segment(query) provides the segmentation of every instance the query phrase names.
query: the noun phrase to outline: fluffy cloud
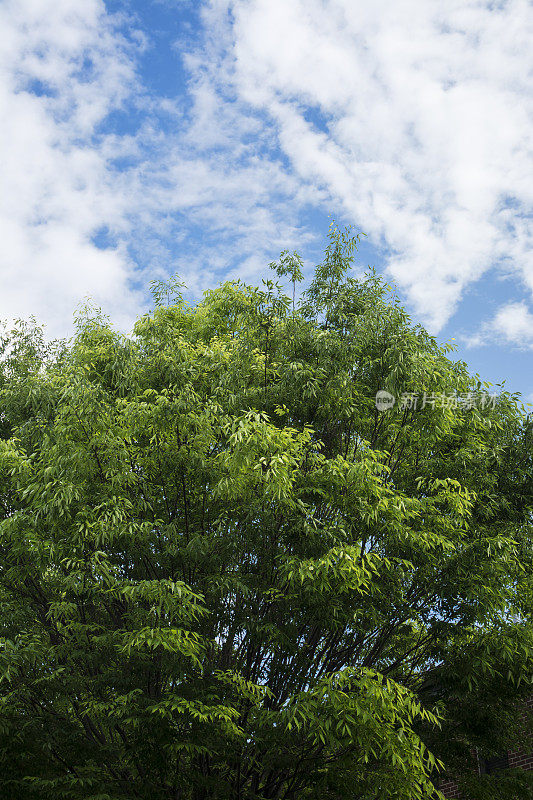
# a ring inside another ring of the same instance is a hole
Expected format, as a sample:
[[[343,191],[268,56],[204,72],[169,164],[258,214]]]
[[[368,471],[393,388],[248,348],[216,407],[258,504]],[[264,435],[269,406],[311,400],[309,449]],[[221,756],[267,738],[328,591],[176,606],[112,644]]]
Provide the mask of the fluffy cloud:
[[[216,35],[211,44],[212,62],[204,64],[200,53],[184,53],[190,74],[190,98],[149,95],[138,66],[143,52],[153,44],[148,34],[136,30],[136,18],[110,14],[101,0],[7,0],[0,8],[0,110],[3,122],[0,133],[3,168],[0,202],[0,318],[34,315],[48,324],[48,333],[61,336],[70,331],[73,309],[88,295],[109,312],[116,323],[126,329],[144,305],[148,280],[178,268],[195,294],[226,273],[255,276],[265,262],[267,248],[282,248],[300,239],[291,204],[298,205],[300,182],[275,160],[261,157],[262,140],[271,136],[235,102],[227,104],[210,86],[210,72],[218,72],[217,59],[225,40]],[[114,124],[113,114],[121,114],[127,122],[122,130]]]
[[[509,345],[522,350],[533,349],[533,315],[525,301],[516,301],[503,304],[491,319],[485,321],[479,331],[472,336],[463,336],[463,341],[468,348],[475,347],[482,347],[496,343],[505,345]]]
[[[525,0],[496,3],[480,0],[377,0],[372,4],[347,0],[214,0],[201,4],[201,26],[191,43],[177,43],[188,85],[163,98],[147,91],[140,63],[155,34],[122,15],[111,15],[101,0],[5,0],[0,7],[0,145],[4,163],[0,215],[0,317],[35,314],[56,334],[68,331],[73,307],[88,293],[125,328],[143,306],[146,281],[177,268],[195,294],[223,276],[256,278],[278,250],[298,246],[313,251],[313,235],[302,226],[303,210],[343,211],[345,218],[366,232],[384,256],[389,272],[425,321],[437,331],[456,309],[464,288],[491,267],[503,270],[533,292],[533,270],[527,256],[531,233],[527,220],[533,192],[529,179],[528,69],[531,63],[531,11]],[[191,3],[160,0],[178,13]],[[119,113],[128,123],[121,128],[113,122]]]
[[[266,111],[277,124],[281,146],[301,179],[312,182],[344,207],[345,213],[389,252],[388,269],[395,281],[406,291],[416,310],[437,331],[455,310],[464,287],[496,264],[512,270],[533,292],[533,273],[527,258],[529,231],[525,220],[533,195],[529,172],[530,121],[528,111],[532,26],[531,7],[523,0],[496,3],[479,0],[426,0],[379,0],[370,4],[348,0],[238,0],[230,4],[215,1],[210,7],[213,20],[231,5],[235,22],[231,80],[241,96],[254,108]]]
[[[131,266],[123,246],[98,249],[91,240],[100,229],[124,227],[125,202],[110,164],[112,142],[98,133],[100,124],[112,110],[120,108],[134,85],[135,75],[129,44],[119,35],[100,0],[85,0],[83,4],[60,0],[45,4],[36,0],[8,0],[0,8],[0,111],[2,118],[0,142],[3,163],[0,202],[0,235],[2,243],[0,258],[0,317],[27,316],[32,313],[48,322],[50,334],[66,333],[76,304],[88,293],[98,302],[105,302],[120,323],[127,325],[138,304],[134,293],[127,290]]]
[[[506,305],[499,309],[491,324],[488,325],[488,331],[492,330],[497,337],[501,338],[505,341],[523,347],[528,347],[533,348],[533,315],[524,302],[515,302]]]

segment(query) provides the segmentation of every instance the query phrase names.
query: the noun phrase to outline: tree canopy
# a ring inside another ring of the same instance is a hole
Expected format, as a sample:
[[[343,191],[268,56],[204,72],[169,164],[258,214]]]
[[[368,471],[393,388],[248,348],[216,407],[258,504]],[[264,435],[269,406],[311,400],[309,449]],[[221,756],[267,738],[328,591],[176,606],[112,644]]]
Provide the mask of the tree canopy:
[[[412,800],[437,796],[438,779],[445,771],[465,778],[472,798],[530,796],[525,774],[471,776],[468,765],[474,748],[489,758],[521,737],[515,705],[532,690],[532,552],[533,468],[532,423],[516,396],[502,390],[492,404],[435,402],[436,396],[473,397],[489,388],[407,315],[393,291],[374,272],[357,279],[350,273],[358,238],[332,226],[323,260],[299,302],[294,289],[303,276],[301,257],[286,252],[272,267],[293,282],[288,294],[272,279],[256,287],[228,281],[189,306],[178,282],[153,285],[155,308],[136,322],[132,336],[121,335],[101,313],[82,313],[72,342],[48,345],[36,325],[21,323],[2,335],[0,372],[0,794],[7,800],[54,798],[93,800],[282,800]],[[424,396],[427,402],[377,410],[376,391]]]

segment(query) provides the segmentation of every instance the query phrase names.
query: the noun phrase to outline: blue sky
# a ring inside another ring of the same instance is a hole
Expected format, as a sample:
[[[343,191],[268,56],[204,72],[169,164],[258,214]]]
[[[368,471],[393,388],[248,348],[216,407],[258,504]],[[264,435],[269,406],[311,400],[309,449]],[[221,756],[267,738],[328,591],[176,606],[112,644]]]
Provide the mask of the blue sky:
[[[531,254],[531,88],[533,11],[526,1],[436,0],[182,0],[4,0],[0,7],[0,84],[2,177],[0,192],[0,317],[35,315],[52,335],[70,335],[73,310],[89,295],[125,330],[148,305],[148,281],[178,272],[187,283],[191,300],[228,276],[258,282],[282,249],[297,249],[304,258],[308,275],[319,258],[331,217],[367,234],[356,268],[373,265],[396,284],[410,313],[443,341],[456,340],[457,354],[485,379],[505,384],[533,402],[533,264]]]

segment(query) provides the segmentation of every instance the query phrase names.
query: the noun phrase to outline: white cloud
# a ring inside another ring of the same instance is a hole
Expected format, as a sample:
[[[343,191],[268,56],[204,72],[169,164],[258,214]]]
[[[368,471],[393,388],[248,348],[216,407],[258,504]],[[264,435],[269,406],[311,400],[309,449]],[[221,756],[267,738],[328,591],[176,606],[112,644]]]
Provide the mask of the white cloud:
[[[123,246],[100,250],[91,241],[94,234],[105,226],[115,229],[124,228],[126,198],[122,197],[106,152],[112,143],[98,133],[98,127],[112,109],[120,108],[136,79],[128,45],[117,33],[100,0],[40,2],[36,0],[8,0],[0,8],[0,147],[3,163],[0,202],[0,234],[2,245],[0,256],[0,317],[36,315],[47,322],[50,334],[64,334],[68,330],[76,304],[88,293],[98,302],[104,302],[120,324],[126,325],[138,308],[137,296],[127,288],[131,266]]]
[[[531,12],[525,0],[496,3],[477,0],[386,0],[211,0],[201,7],[205,34],[200,45],[178,45],[188,71],[189,109],[177,97],[150,96],[136,70],[140,53],[152,46],[150,31],[136,32],[130,21],[109,15],[102,0],[5,0],[0,7],[0,148],[5,166],[0,204],[0,317],[33,313],[48,322],[51,333],[67,332],[75,304],[89,293],[124,327],[143,306],[142,294],[134,288],[177,267],[195,294],[227,274],[256,279],[279,249],[312,246],[312,235],[300,226],[300,210],[314,207],[337,214],[339,208],[388,255],[388,270],[435,332],[455,310],[465,287],[495,265],[533,291],[533,268],[527,257],[531,236],[527,215],[533,192],[529,175],[528,69],[530,64]],[[141,117],[140,125],[123,134],[103,132],[110,113],[122,109]],[[93,238],[101,230],[109,231],[110,246],[97,248]]]
[[[533,314],[524,302],[515,302],[504,305],[499,309],[492,322],[487,326],[487,330],[492,330],[497,337],[501,337],[507,342],[523,347],[528,347],[533,348]]]
[[[485,321],[478,332],[473,335],[463,337],[463,342],[468,348],[475,347],[481,347],[496,343],[507,345],[511,345],[520,349],[533,349],[533,313],[529,309],[527,303],[523,301],[507,302],[500,307],[492,319]]]
[[[205,32],[214,61],[205,63],[200,53],[184,53],[190,72],[192,111],[186,114],[177,98],[150,96],[136,68],[141,53],[153,45],[148,35],[135,30],[131,19],[109,14],[101,0],[7,0],[0,8],[0,149],[4,166],[0,202],[0,318],[36,315],[54,336],[70,332],[73,308],[88,294],[106,309],[117,324],[126,329],[144,304],[144,291],[149,278],[162,277],[177,268],[196,295],[232,269],[232,275],[256,277],[275,251],[310,237],[298,234],[297,209],[303,198],[300,182],[275,159],[260,156],[259,149],[273,135],[235,103],[226,103],[213,89],[225,74],[216,63],[217,54],[227,41]],[[134,109],[143,119],[120,135],[105,125],[112,111],[122,111],[127,115]],[[109,245],[97,247],[93,239],[100,232],[108,232]]]
[[[378,0],[372,4],[350,0],[237,0],[232,3],[211,3],[212,23],[230,4],[235,18],[232,80],[240,95],[254,107],[268,112],[278,125],[281,146],[301,179],[315,184],[343,206],[348,216],[391,252],[387,268],[431,327],[437,331],[454,311],[466,285],[503,260],[533,290],[533,274],[527,258],[528,230],[523,216],[531,206],[529,93],[528,76],[532,61],[531,41],[533,24],[531,8],[524,0],[512,0],[498,4],[473,0],[452,0],[443,5],[439,0]],[[310,108],[319,111],[326,123],[317,128],[304,112]]]

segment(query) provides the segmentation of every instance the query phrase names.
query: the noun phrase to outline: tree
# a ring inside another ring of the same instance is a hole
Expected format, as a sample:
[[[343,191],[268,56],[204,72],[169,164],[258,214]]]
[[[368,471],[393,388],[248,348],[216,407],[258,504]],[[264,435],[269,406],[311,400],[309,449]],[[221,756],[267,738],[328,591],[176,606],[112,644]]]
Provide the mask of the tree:
[[[331,227],[324,259],[299,305],[270,280],[258,288],[231,281],[208,293],[196,306],[186,305],[178,284],[154,287],[156,309],[139,319],[130,338],[114,331],[105,316],[84,312],[71,344],[47,348],[37,327],[19,326],[2,338],[0,439],[0,786],[3,798],[199,800],[305,798],[384,800],[434,797],[441,766],[464,775],[472,746],[489,755],[499,752],[516,734],[516,715],[508,712],[531,688],[531,529],[533,498],[531,423],[515,396],[502,391],[493,405],[438,403],[435,396],[481,392],[488,388],[406,315],[394,294],[373,272],[360,281],[349,275],[357,238]],[[378,390],[425,395],[424,405],[378,411],[373,397]],[[301,261],[284,253],[278,272],[300,281]],[[489,775],[473,787],[479,796],[505,784]],[[508,776],[511,785],[527,795],[525,776]]]

